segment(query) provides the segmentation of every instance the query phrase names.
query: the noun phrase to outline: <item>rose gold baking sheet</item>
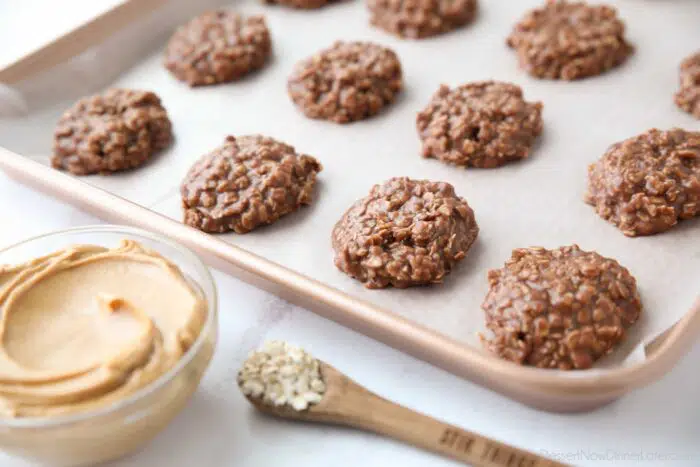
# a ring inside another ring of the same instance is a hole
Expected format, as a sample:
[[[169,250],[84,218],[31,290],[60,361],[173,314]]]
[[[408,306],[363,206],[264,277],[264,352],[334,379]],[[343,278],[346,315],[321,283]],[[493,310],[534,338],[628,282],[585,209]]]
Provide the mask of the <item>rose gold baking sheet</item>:
[[[637,277],[646,312],[623,348],[592,371],[569,374],[549,373],[546,378],[575,379],[593,386],[596,379],[622,376],[620,365],[632,370],[645,367],[644,344],[687,314],[697,296],[700,271],[700,221],[690,221],[661,236],[628,239],[581,201],[585,186],[587,165],[599,157],[611,143],[653,127],[700,129],[700,123],[676,109],[672,102],[679,61],[700,45],[700,3],[689,1],[615,1],[628,25],[630,39],[638,53],[623,67],[601,77],[570,83],[533,80],[518,70],[514,54],[504,45],[504,38],[521,14],[540,0],[482,2],[479,18],[470,28],[425,41],[402,41],[370,27],[364,5],[358,1],[343,2],[321,10],[306,12],[263,6],[254,1],[239,1],[239,11],[266,13],[274,42],[274,57],[268,67],[235,84],[191,89],[173,79],[161,66],[161,50],[171,28],[197,8],[179,1],[132,25],[103,44],[53,72],[14,85],[29,110],[23,118],[4,119],[0,127],[0,145],[46,165],[51,149],[51,137],[56,118],[78,97],[113,85],[154,90],[160,95],[174,124],[176,143],[139,171],[108,177],[85,177],[84,181],[179,221],[181,217],[178,184],[188,168],[200,155],[219,145],[226,134],[262,133],[280,139],[317,158],[324,164],[314,205],[273,225],[244,236],[223,234],[217,238],[296,271],[369,304],[396,314],[467,347],[458,351],[481,354],[477,334],[484,329],[480,304],[487,290],[486,270],[501,266],[513,248],[534,245],[553,247],[574,243],[617,259]],[[365,195],[373,184],[398,175],[449,181],[474,209],[481,231],[478,241],[456,271],[440,286],[402,290],[369,291],[333,268],[329,235],[335,221],[354,200]],[[452,85],[488,78],[512,81],[523,86],[526,98],[544,102],[545,131],[530,160],[495,170],[464,170],[421,158],[414,117],[441,83]],[[374,41],[396,49],[404,66],[406,90],[394,106],[374,119],[345,126],[305,119],[286,96],[285,80],[294,63],[338,39]],[[439,338],[413,353],[454,370],[448,363],[432,357],[441,343]],[[373,336],[396,345],[396,336],[388,332],[391,323],[377,319]],[[506,375],[517,378],[523,369],[508,365]],[[346,323],[365,330],[354,321]]]

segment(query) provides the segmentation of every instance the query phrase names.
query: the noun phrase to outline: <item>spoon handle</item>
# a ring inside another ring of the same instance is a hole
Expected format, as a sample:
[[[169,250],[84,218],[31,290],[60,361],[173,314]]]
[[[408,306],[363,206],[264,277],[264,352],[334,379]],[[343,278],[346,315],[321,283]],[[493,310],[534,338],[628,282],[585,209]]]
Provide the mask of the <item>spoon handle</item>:
[[[474,466],[483,467],[556,467],[565,465],[528,452],[442,422],[386,400],[358,386],[358,390],[352,392],[356,403],[346,407],[354,407],[353,413],[346,413],[344,419],[347,424],[393,438]]]

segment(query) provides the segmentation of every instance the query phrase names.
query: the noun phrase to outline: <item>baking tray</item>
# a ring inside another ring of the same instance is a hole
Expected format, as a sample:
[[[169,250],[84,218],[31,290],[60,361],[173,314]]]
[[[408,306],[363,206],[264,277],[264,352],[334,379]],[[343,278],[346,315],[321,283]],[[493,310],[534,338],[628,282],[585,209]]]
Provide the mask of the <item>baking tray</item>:
[[[515,56],[503,43],[515,20],[541,0],[481,2],[479,17],[471,27],[426,41],[403,41],[369,26],[364,5],[358,1],[341,2],[317,11],[296,11],[241,0],[232,6],[245,13],[266,13],[274,42],[274,57],[268,66],[238,83],[192,90],[172,78],[161,66],[161,49],[175,26],[217,1],[133,0],[121,4],[0,71],[5,107],[20,115],[2,120],[0,130],[0,166],[14,178],[112,222],[126,223],[165,234],[198,251],[209,264],[396,348],[532,406],[551,411],[582,411],[596,408],[655,381],[671,369],[700,333],[700,300],[696,300],[700,267],[700,221],[688,221],[662,236],[628,239],[582,202],[587,165],[599,157],[609,144],[653,127],[699,128],[698,122],[673,107],[679,61],[700,43],[700,2],[616,1],[638,51],[626,65],[603,76],[572,83],[534,80],[518,69]],[[550,248],[573,243],[618,259],[637,277],[645,309],[643,319],[633,328],[624,346],[590,371],[564,372],[522,367],[493,357],[479,346],[477,332],[484,330],[480,304],[487,290],[486,270],[502,266],[513,248],[540,244]],[[368,290],[333,268],[330,229],[345,209],[375,183],[400,175],[450,181],[474,208],[481,231],[477,244],[443,285],[403,290]],[[221,144],[226,134],[263,133],[294,145],[300,151],[316,156],[324,165],[314,205],[248,235],[208,235],[182,225],[178,185],[187,168],[202,154]],[[491,77],[521,84],[528,100],[543,100],[545,131],[529,160],[493,170],[465,170],[421,158],[414,117],[441,83],[452,85]],[[113,85],[155,90],[161,96],[175,127],[176,144],[137,171],[109,177],[73,177],[47,167],[53,128],[60,113],[79,97]],[[286,95],[286,77],[294,63],[338,39],[371,40],[394,48],[403,62],[406,89],[396,103],[376,118],[344,126],[303,118]]]

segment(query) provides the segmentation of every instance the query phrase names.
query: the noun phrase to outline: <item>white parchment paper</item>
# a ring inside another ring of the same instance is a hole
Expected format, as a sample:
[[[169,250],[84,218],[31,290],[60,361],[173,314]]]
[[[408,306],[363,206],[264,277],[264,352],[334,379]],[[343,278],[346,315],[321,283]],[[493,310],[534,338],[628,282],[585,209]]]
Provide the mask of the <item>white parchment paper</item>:
[[[295,11],[244,0],[233,6],[246,13],[266,13],[274,42],[274,57],[268,66],[238,83],[192,90],[175,80],[161,66],[161,50],[172,27],[208,2],[175,1],[167,12],[158,13],[87,54],[49,74],[16,87],[25,100],[13,110],[26,108],[26,117],[0,120],[0,145],[42,161],[48,161],[54,124],[60,113],[78,97],[112,85],[154,90],[160,95],[174,124],[176,143],[140,170],[110,177],[88,177],[87,181],[176,219],[181,219],[178,184],[196,158],[222,143],[224,136],[261,133],[280,139],[317,158],[324,164],[314,205],[248,235],[222,235],[224,239],[462,341],[478,346],[477,333],[484,329],[480,304],[487,291],[486,270],[501,267],[513,248],[536,245],[552,248],[573,243],[617,259],[636,275],[646,311],[622,350],[604,362],[603,367],[641,359],[644,353],[633,349],[680,319],[698,295],[700,270],[700,219],[683,223],[666,234],[644,238],[628,239],[582,202],[588,164],[599,158],[610,144],[653,127],[700,129],[700,122],[676,109],[671,98],[677,87],[679,62],[700,46],[700,2],[692,0],[614,0],[628,26],[628,38],[637,48],[636,54],[623,66],[603,76],[576,82],[541,81],[529,77],[518,68],[515,54],[504,45],[513,23],[541,0],[482,0],[480,15],[472,26],[440,37],[419,41],[402,41],[370,26],[363,1],[348,0],[317,11]],[[482,232],[471,252],[441,287],[369,291],[334,268],[329,233],[342,212],[355,200],[365,195],[373,184],[398,175],[449,181],[474,209]],[[545,131],[529,160],[493,170],[461,169],[421,158],[414,117],[442,82],[453,86],[482,78],[516,82],[524,88],[526,99],[544,102]],[[371,40],[394,48],[403,62],[406,89],[396,103],[376,118],[344,126],[304,118],[286,95],[286,78],[295,62],[338,40]]]

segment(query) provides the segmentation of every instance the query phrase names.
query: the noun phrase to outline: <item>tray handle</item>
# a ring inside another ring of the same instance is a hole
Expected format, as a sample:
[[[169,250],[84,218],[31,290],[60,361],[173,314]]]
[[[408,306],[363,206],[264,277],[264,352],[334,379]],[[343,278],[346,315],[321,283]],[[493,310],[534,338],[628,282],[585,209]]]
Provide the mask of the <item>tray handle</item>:
[[[124,0],[114,7],[83,23],[58,38],[19,58],[10,64],[0,69],[0,83],[12,85],[42,73],[82,53],[105,40],[138,18],[149,13],[166,4],[169,0]]]

